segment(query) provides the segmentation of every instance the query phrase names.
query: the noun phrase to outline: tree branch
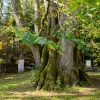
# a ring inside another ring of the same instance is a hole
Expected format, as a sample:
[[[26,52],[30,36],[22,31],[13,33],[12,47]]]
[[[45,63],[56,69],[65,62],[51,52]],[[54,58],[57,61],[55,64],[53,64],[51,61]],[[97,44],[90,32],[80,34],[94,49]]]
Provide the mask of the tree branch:
[[[44,23],[46,19],[49,12],[50,2],[52,1],[48,0],[47,0],[48,2],[46,13],[41,22],[41,28],[39,34],[41,37],[44,27]]]

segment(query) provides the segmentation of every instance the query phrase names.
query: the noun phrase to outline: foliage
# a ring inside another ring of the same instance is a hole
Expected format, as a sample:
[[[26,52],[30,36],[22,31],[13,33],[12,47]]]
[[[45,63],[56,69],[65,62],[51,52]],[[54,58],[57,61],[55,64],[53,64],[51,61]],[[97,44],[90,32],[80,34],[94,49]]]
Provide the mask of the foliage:
[[[3,63],[4,60],[1,58],[0,59],[0,64]]]
[[[47,38],[42,36],[39,37],[38,35],[30,33],[31,32],[26,32],[22,33],[20,30],[20,29],[13,27],[12,30],[12,32],[16,33],[17,37],[18,35],[19,37],[22,41],[23,43],[27,45],[34,44],[35,45],[40,44],[41,46],[46,45],[47,45],[47,47],[54,50],[59,50],[57,51],[61,54],[60,50],[59,52],[60,47],[61,48],[59,44],[54,43],[53,41],[47,40]]]
[[[86,44],[85,47],[87,48],[83,49],[83,54],[86,56],[90,57],[90,59],[94,59],[94,66],[99,66],[100,60],[96,60],[100,58],[96,55],[100,55],[100,51],[99,47],[100,43],[99,38],[100,37],[99,30],[100,30],[99,28],[100,24],[99,23],[99,18],[100,20],[99,13],[98,13],[100,6],[99,8],[100,3],[98,2],[99,3],[95,3],[92,5],[87,6],[86,4],[83,8],[82,10],[80,7],[77,17],[78,23],[80,31],[78,32],[80,32],[78,36],[82,41],[83,39]]]
[[[99,4],[100,6],[99,0],[71,0],[73,1],[68,0],[68,2],[62,2],[61,0],[57,0],[57,1],[59,5],[58,14],[61,10],[61,12],[67,13],[69,20],[68,19],[65,25],[69,26],[70,19],[71,20],[72,20],[76,23],[77,27],[71,27],[71,31],[66,31],[65,29],[65,36],[63,37],[62,33],[62,29],[58,30],[53,36],[53,37],[57,37],[59,39],[63,38],[68,40],[69,42],[76,41],[77,45],[77,48],[83,50],[81,51],[87,54],[89,52],[87,51],[91,52],[91,57],[96,58],[97,54],[93,53],[94,51],[99,52],[99,41],[96,42],[95,40],[98,39],[99,35],[99,7],[100,9]],[[34,2],[30,1],[32,0],[26,1],[21,0],[22,4],[22,8],[23,14],[25,18],[25,22],[27,25],[29,31],[23,32],[16,28],[15,30],[14,28],[15,33],[20,37],[23,43],[28,45],[31,44],[38,44],[42,45],[42,46],[46,44],[48,47],[54,50],[62,48],[60,44],[59,43],[55,43],[42,36],[40,37],[33,33],[35,32],[31,31],[34,30],[34,14],[31,12],[32,10],[33,5],[31,4]],[[10,16],[7,25],[13,26],[17,25],[15,24],[17,23],[13,24],[14,20],[14,16],[13,18],[11,14]],[[78,26],[82,28],[79,29],[79,33],[75,38],[73,35],[73,31],[77,29]],[[41,4],[41,11],[40,10],[41,16],[44,16],[44,12],[42,12],[44,9]],[[70,5],[67,8],[63,5]],[[93,42],[90,41],[91,37],[93,41]],[[96,61],[99,61],[99,59],[98,57]],[[91,44],[94,43],[95,45],[95,46]],[[9,11],[10,13],[13,11]],[[64,25],[63,29],[65,27]],[[23,30],[25,30],[24,28]],[[88,50],[92,50],[90,51]]]
[[[30,63],[34,62],[31,51],[29,50],[31,49],[27,48],[29,47],[23,44],[22,43],[19,38],[15,36],[15,34],[11,32],[11,28],[9,27],[4,26],[0,26],[1,30],[0,31],[1,32],[0,35],[0,40],[2,43],[2,50],[0,50],[0,55],[2,60],[3,58],[3,62],[1,66],[2,66],[2,69],[0,69],[2,73],[13,73],[17,72],[17,66],[18,68],[17,62],[20,52],[24,52],[23,53],[25,57],[25,69]]]
[[[70,31],[66,33],[73,33],[74,30],[75,34],[74,41],[76,41],[77,45],[77,48],[80,49],[81,49],[81,53],[86,56],[87,56],[91,59],[95,59],[93,61],[95,65],[93,66],[98,66],[100,65],[100,61],[99,57],[100,53],[100,40],[99,42],[100,32],[99,34],[100,28],[99,29],[100,25],[99,22],[100,18],[100,12],[99,14],[100,5],[100,1],[98,0],[74,0],[67,2],[63,2],[60,0],[57,1],[60,3],[60,7],[59,11],[64,12],[62,13],[67,13],[68,19],[66,23],[65,22],[66,27],[70,27],[71,28],[71,31]],[[73,26],[70,26],[70,20],[72,20],[75,24],[77,26],[71,27]],[[73,38],[70,39],[69,37],[69,40],[68,37],[64,36],[64,38],[66,38],[69,42],[72,39],[73,41]],[[63,5],[67,5],[69,7],[65,8],[67,7]]]

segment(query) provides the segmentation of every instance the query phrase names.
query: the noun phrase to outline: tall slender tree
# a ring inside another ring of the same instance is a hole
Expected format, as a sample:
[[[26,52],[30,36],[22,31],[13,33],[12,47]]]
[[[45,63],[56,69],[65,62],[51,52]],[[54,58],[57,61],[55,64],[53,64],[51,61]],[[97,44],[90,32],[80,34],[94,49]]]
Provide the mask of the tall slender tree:
[[[0,12],[1,16],[1,20],[3,24],[7,24],[9,12],[8,7],[9,9],[9,0],[1,0],[1,11]]]
[[[11,5],[12,5],[12,8],[14,13],[14,17],[18,27],[19,26],[19,27],[23,27],[26,26],[26,24],[23,16],[23,13],[22,14],[21,3],[20,0],[11,0]],[[37,46],[34,46],[34,45],[30,45],[30,48],[32,52],[35,59],[36,66],[39,66],[40,65],[40,52]],[[38,27],[38,25],[35,28],[36,31],[38,31],[39,29],[37,28]],[[38,8],[36,10],[38,10]],[[36,13],[37,15],[39,15]],[[37,19],[37,18],[35,17]],[[37,11],[36,11],[37,12]]]

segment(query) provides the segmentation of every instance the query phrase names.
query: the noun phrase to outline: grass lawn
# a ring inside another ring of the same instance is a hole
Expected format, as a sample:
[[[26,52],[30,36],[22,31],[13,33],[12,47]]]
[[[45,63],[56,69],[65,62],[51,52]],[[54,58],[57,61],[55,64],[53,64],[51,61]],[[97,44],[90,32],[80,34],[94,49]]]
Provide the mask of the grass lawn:
[[[66,88],[63,90],[55,92],[49,92],[40,90],[38,91],[34,89],[31,85],[31,81],[30,80],[31,75],[30,73],[32,72],[28,71],[30,72],[25,72],[21,74],[5,74],[0,76],[0,100],[100,100],[100,72],[94,72],[88,73],[90,77],[93,82],[89,85],[87,85],[80,87],[78,86],[70,88]]]

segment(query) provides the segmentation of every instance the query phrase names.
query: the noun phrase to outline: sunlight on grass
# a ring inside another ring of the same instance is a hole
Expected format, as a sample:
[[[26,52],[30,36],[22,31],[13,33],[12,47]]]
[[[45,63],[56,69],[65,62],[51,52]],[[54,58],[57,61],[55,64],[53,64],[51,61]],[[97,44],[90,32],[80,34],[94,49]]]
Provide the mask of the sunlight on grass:
[[[96,75],[100,76],[100,72],[87,72],[88,75]]]
[[[29,72],[25,72],[21,74],[9,74],[1,76],[0,81],[0,100],[100,100],[100,88],[92,87],[92,88],[88,86],[89,87],[82,87],[78,86],[66,88],[60,91],[51,92],[40,90],[39,91],[35,90],[31,84],[30,77],[31,77],[30,70]],[[96,76],[95,75],[99,76],[100,75],[100,73],[88,73],[88,75],[92,75]],[[100,77],[97,77],[99,78],[100,78]]]

